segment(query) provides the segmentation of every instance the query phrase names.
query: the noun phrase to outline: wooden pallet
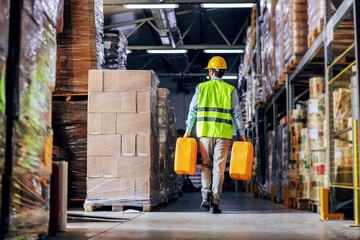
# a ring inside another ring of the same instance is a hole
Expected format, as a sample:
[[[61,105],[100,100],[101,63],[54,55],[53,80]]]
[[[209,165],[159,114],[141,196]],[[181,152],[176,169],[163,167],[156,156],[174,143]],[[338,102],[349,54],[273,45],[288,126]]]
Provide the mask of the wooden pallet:
[[[152,205],[149,201],[136,201],[132,202],[131,201],[127,202],[120,202],[107,205],[100,205],[96,203],[85,203],[84,206],[84,210],[87,212],[91,212],[97,210],[104,211],[108,211],[110,210],[114,212],[123,211],[127,210],[128,209],[132,209],[139,210],[143,212],[149,212],[161,206],[159,205],[161,204],[156,205]]]
[[[261,101],[259,103],[258,101],[255,105],[256,110],[258,108],[263,108],[265,105],[265,103]]]
[[[68,101],[76,101],[87,100],[88,98],[88,93],[79,93],[73,94],[70,93],[66,94],[53,94],[53,100]]]
[[[308,199],[293,198],[292,200],[292,204],[293,208],[294,208],[298,210],[308,210]]]
[[[315,213],[320,213],[320,201],[316,201],[310,200],[308,202],[308,210]]]
[[[323,28],[323,24],[321,23],[320,25],[316,27],[310,38],[308,40],[308,47],[310,48],[314,42],[320,34],[322,32]]]
[[[298,65],[301,60],[303,56],[294,56],[294,58],[288,63],[288,67],[287,65],[286,68],[285,72],[288,74],[292,73],[295,69],[297,65]]]
[[[274,95],[274,93],[272,93],[270,94],[266,97],[265,105],[266,104],[271,100]]]

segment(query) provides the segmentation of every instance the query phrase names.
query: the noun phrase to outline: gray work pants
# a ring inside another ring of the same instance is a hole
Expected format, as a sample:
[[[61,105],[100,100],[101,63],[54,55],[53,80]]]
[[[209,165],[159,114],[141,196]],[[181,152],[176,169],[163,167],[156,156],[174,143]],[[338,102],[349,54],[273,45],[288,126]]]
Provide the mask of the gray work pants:
[[[231,140],[229,139],[206,137],[201,137],[200,140],[200,149],[203,162],[201,169],[202,187],[201,191],[202,193],[202,197],[205,198],[212,193],[214,203],[219,204],[221,200],[220,197],[222,193],[222,189],[224,180],[224,173],[229,150],[231,146]]]

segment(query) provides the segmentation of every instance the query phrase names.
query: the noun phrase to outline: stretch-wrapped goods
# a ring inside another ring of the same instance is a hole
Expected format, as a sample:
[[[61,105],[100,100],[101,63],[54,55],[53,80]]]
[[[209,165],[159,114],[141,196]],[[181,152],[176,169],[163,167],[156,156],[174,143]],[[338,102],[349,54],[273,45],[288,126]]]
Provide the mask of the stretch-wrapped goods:
[[[158,141],[159,147],[159,155],[160,177],[161,181],[160,186],[161,191],[160,192],[163,202],[167,202],[171,199],[170,184],[170,168],[171,168],[169,160],[169,126],[168,109],[169,95],[170,93],[168,89],[164,88],[158,88],[157,91],[157,107],[158,115],[159,137]]]
[[[126,69],[127,59],[127,48],[128,42],[126,36],[119,30],[105,30],[104,35],[104,54],[105,62],[103,66],[103,69],[111,69],[124,70]]]
[[[314,77],[309,79],[309,83],[310,99],[312,99],[322,95],[325,94],[325,79],[322,77]]]
[[[325,119],[323,118],[318,118],[317,120],[308,124],[309,138],[310,150],[323,150],[325,147],[325,140],[326,138],[324,129],[325,127]]]
[[[88,100],[84,100],[80,101],[53,101],[53,118],[54,140],[55,145],[69,150],[70,156],[68,163],[69,173],[69,183],[68,200],[76,200],[78,201],[86,198],[86,180],[87,158],[86,152],[87,150],[87,110]]]
[[[151,71],[90,70],[89,75],[89,106],[88,110],[87,189],[85,208],[89,205],[94,206],[98,205],[121,206],[135,206],[142,207],[146,210],[162,202],[160,184],[159,145],[157,144],[159,136],[157,105],[157,89],[159,81],[156,75]]]
[[[102,0],[64,0],[64,25],[63,32],[58,35],[58,58],[55,93],[84,93],[88,92],[88,71],[91,69],[100,69],[104,62],[103,29],[103,4]]]
[[[324,119],[325,117],[325,99],[323,98],[316,98],[314,99],[309,99],[308,102],[308,123],[311,122],[315,122],[320,118]]]
[[[312,164],[311,168],[312,182],[311,186],[312,188],[312,194],[311,199],[316,201],[320,200],[320,191],[324,186],[324,182],[326,171],[326,152],[324,151],[312,151]]]
[[[308,26],[307,22],[308,20],[307,9],[308,9],[306,0],[283,0],[284,2],[283,12],[284,18],[284,54],[285,66],[288,67],[292,62],[296,58],[302,57],[306,52],[308,48],[307,43]]]
[[[284,4],[284,0],[278,0],[278,2],[276,6],[276,48],[275,53],[276,57],[275,59],[276,63],[275,74],[275,81],[277,81],[280,77],[283,74],[285,65],[284,58],[284,16],[283,12]]]
[[[52,130],[51,113],[52,91],[55,85],[56,45],[56,25],[62,2],[57,0],[41,1],[34,1],[24,0],[21,12],[21,31],[19,65],[19,118],[15,121],[14,132],[14,153],[10,191],[10,208],[9,233],[6,237],[10,239],[19,239],[36,238],[37,234],[47,235],[49,218],[50,177],[52,170]],[[4,174],[2,170],[4,166],[3,149],[5,142],[4,136],[5,86],[5,64],[7,56],[9,20],[9,1],[0,1],[0,29],[1,33],[0,40],[0,126],[0,167],[1,179]]]

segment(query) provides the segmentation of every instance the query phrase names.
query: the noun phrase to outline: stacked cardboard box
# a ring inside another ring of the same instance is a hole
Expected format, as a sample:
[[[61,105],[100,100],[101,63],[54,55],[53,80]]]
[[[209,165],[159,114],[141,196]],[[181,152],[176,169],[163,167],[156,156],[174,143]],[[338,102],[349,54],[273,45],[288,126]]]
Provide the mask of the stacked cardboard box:
[[[308,30],[308,22],[307,24],[308,17],[307,12],[308,8],[306,0],[284,0],[284,9],[283,7],[284,15],[284,52],[285,68],[289,70],[289,69],[294,68],[296,64],[300,61],[302,57],[306,52],[308,48],[307,34]]]
[[[309,144],[308,133],[308,129],[306,128],[302,128],[301,131],[301,152],[300,150],[298,157],[299,161],[299,173],[301,180],[299,188],[299,192],[297,192],[297,197],[300,198],[306,199],[310,199],[310,174],[311,158],[311,154]]]
[[[98,68],[97,51],[100,59],[102,53],[100,45],[102,45],[102,29],[97,29],[102,26],[101,19],[103,19],[102,8],[102,1],[98,0],[64,0],[64,25],[63,32],[58,35],[58,49],[56,79],[56,93],[84,93],[88,92],[88,70]],[[99,24],[95,21],[100,21],[100,24]],[[100,50],[96,51],[98,47]],[[101,11],[99,15],[98,11]]]
[[[299,176],[299,153],[301,149],[301,144],[302,140],[301,133],[302,128],[306,125],[306,118],[307,114],[305,109],[299,109],[295,110],[290,110],[290,135],[291,147],[289,167],[289,197],[293,198],[298,197],[297,193],[299,194],[301,186],[301,180]]]
[[[284,13],[284,0],[278,0],[276,7],[275,13],[276,21],[276,37],[275,56],[276,54],[275,61],[276,65],[275,72],[275,77],[274,81],[276,81],[271,85],[274,86],[275,82],[279,80],[281,76],[284,72],[285,63],[284,62]]]
[[[326,163],[325,140],[325,100],[324,96],[325,92],[325,79],[321,77],[316,77],[309,79],[310,97],[308,101],[308,134],[309,148],[311,151],[311,166],[310,171],[311,175],[310,178],[311,184],[310,195],[310,199],[316,201],[320,200],[320,190],[324,185],[326,170]]]
[[[159,138],[158,142],[159,146],[159,156],[160,176],[161,180],[160,184],[161,192],[160,192],[163,202],[167,202],[171,199],[170,186],[170,172],[169,149],[169,129],[168,106],[168,102],[169,90],[165,88],[158,88],[157,91],[157,97],[158,103],[157,107],[158,113]]]
[[[256,6],[254,6],[252,10],[251,17],[250,25],[247,30],[246,44],[244,58],[244,66],[243,77],[246,77],[248,73],[248,68],[251,62],[253,51],[255,47],[256,41]]]
[[[80,101],[53,101],[52,111],[53,115],[54,145],[67,149],[70,153],[70,157],[68,161],[69,167],[69,185],[68,200],[77,202],[86,199],[86,182],[87,152],[87,110],[88,100],[82,100]]]
[[[261,25],[261,40],[262,46],[261,53],[263,75],[264,94],[263,99],[265,100],[266,96],[267,96],[273,92],[272,88],[275,81],[275,61],[276,55],[275,57],[276,37],[276,29],[275,14],[276,4],[277,0],[270,0],[266,5],[265,11],[262,16],[263,22]]]
[[[158,158],[159,152],[158,147],[157,108],[157,99],[156,92],[159,81],[156,75],[151,71],[144,71],[90,70],[89,76],[88,132],[87,195],[85,206],[90,205],[118,205],[138,206],[146,208],[155,206],[161,202],[160,191],[160,171]]]

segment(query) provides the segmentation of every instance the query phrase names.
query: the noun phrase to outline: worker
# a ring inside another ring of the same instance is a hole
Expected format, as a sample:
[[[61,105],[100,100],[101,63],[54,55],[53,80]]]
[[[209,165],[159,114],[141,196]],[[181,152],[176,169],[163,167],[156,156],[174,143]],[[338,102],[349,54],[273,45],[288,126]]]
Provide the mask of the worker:
[[[227,68],[225,60],[222,57],[216,56],[209,61],[207,68],[209,72],[209,81],[201,83],[196,87],[195,93],[190,104],[188,118],[186,122],[186,131],[184,135],[185,138],[189,137],[195,121],[197,121],[196,128],[197,137],[199,138],[200,149],[203,162],[201,168],[202,190],[201,188],[202,198],[200,208],[211,213],[221,213],[219,206],[224,179],[224,172],[233,134],[233,129],[232,122],[234,121],[235,125],[241,136],[241,141],[247,141],[244,130],[238,96],[235,88],[221,80]]]

